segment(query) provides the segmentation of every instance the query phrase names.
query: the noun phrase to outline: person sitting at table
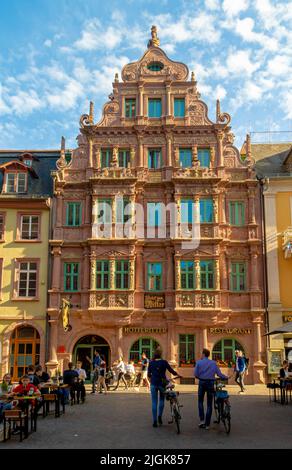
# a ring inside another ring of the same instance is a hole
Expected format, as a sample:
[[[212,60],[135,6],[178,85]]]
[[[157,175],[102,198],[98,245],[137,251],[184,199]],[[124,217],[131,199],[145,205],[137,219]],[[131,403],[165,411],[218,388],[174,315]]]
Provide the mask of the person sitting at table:
[[[35,366],[31,365],[29,365],[27,369],[27,374],[29,377],[30,381],[33,385],[39,389],[41,388],[40,384],[40,380],[38,376],[35,373]]]
[[[7,373],[3,376],[3,380],[0,384],[0,423],[2,422],[3,418],[3,411],[8,410],[10,410],[14,408],[18,405],[18,400],[15,400],[9,401],[9,399],[13,394],[12,395],[12,390],[13,386],[11,382],[11,375]]]
[[[86,377],[86,372],[82,367],[82,363],[81,361],[77,361],[77,365],[76,369],[75,369],[78,374],[78,380],[79,378],[77,385],[77,403],[79,403],[79,397],[81,394],[81,402],[84,403],[85,399],[86,392],[84,384],[87,376]]]
[[[41,365],[37,365],[35,369],[35,375],[39,381],[41,394],[45,394],[49,393],[49,388],[43,385],[50,381],[50,376],[47,372],[43,371],[43,370]]]
[[[13,394],[24,396],[29,395],[41,395],[40,390],[31,382],[30,381],[30,377],[27,373],[21,377],[20,382],[22,382],[13,389]]]
[[[76,389],[76,385],[78,380],[79,375],[77,371],[73,369],[73,363],[69,361],[68,365],[68,369],[63,372],[63,381],[64,385],[68,385],[68,386],[67,390],[66,388],[64,389],[65,399],[68,400],[69,398],[69,394],[71,394],[71,402],[73,402]]]
[[[288,361],[286,360],[284,360],[282,364],[282,367],[279,372],[279,376],[282,386],[285,386],[286,384],[286,380],[285,380],[288,376],[289,375],[288,366]]]

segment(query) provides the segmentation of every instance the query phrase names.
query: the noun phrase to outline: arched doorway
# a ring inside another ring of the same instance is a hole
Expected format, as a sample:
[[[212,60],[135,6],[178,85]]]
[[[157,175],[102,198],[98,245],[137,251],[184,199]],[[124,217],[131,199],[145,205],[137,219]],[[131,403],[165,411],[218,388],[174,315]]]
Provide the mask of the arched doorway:
[[[159,343],[155,340],[151,338],[143,337],[145,338],[140,338],[133,343],[130,349],[129,360],[133,360],[135,364],[136,363],[140,361],[142,353],[145,352],[148,359],[152,359],[154,354],[155,349],[159,346],[160,347]]]
[[[230,367],[235,361],[235,350],[241,350],[245,356],[244,348],[242,346],[236,339],[230,338],[223,338],[214,345],[212,352],[212,359],[218,361],[221,366],[226,366]]]
[[[95,335],[86,335],[79,339],[75,345],[73,351],[73,361],[75,365],[77,361],[82,361],[82,366],[86,371],[87,375],[87,379],[90,380],[90,374],[92,370],[92,363],[94,356],[94,351],[97,350],[100,354],[105,356],[107,367],[110,365],[111,358],[111,354],[110,347],[107,341],[102,337]]]
[[[10,361],[10,373],[13,379],[16,380],[26,373],[26,368],[30,365],[34,365],[39,364],[40,360],[40,335],[36,329],[28,325],[24,325],[19,327],[14,330],[11,336],[10,345],[10,351],[9,355]]]

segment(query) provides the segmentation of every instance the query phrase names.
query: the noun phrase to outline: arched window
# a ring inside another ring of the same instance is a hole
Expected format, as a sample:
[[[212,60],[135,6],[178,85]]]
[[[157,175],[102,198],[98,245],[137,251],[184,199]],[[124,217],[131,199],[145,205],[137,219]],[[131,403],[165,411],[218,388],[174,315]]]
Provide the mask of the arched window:
[[[224,365],[230,365],[231,363],[235,362],[235,350],[241,350],[244,354],[244,349],[240,343],[237,340],[229,338],[225,338],[217,342],[214,346],[212,352],[212,359],[218,361],[219,361]]]
[[[164,68],[164,64],[160,62],[153,62],[149,64],[148,64],[147,68],[152,71],[160,71]]]
[[[137,364],[141,358],[142,353],[145,352],[147,357],[147,358],[152,359],[154,354],[155,349],[159,346],[158,342],[153,339],[149,338],[141,338],[135,342],[132,346],[130,350],[129,360],[133,360]]]
[[[24,374],[25,374],[27,366],[39,364],[40,358],[40,338],[39,334],[36,329],[30,326],[21,326],[13,331],[11,338],[10,347],[10,373],[13,379],[16,380]]]

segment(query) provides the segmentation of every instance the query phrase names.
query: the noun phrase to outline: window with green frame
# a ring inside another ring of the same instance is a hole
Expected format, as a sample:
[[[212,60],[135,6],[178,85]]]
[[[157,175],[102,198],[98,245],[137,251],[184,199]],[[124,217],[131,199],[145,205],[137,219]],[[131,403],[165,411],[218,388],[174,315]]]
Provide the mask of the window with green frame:
[[[245,291],[246,289],[246,263],[244,262],[232,262],[231,265],[231,290],[234,291]]]
[[[162,289],[162,263],[156,262],[152,263],[148,262],[150,263],[147,263],[147,290],[150,291],[161,291]]]
[[[109,286],[110,278],[110,268],[109,261],[107,260],[97,260],[96,263],[96,289],[109,289],[110,285]]]
[[[119,150],[119,167],[123,167],[127,168],[130,163],[130,151],[127,149],[121,149],[123,150]]]
[[[233,363],[235,363],[235,350],[241,350],[244,354],[244,350],[241,344],[237,340],[230,338],[222,339],[215,344],[212,351],[212,359],[224,363],[228,366],[232,366]]]
[[[125,101],[125,117],[128,118],[132,118],[136,116],[136,99],[132,98],[126,98]]]
[[[81,225],[82,217],[82,206],[80,202],[68,202],[66,208],[66,224],[67,226],[76,227]]]
[[[151,169],[157,169],[161,168],[161,149],[149,149],[148,152],[148,168]]]
[[[200,199],[200,223],[209,223],[213,222],[213,200],[211,199]]]
[[[201,167],[209,167],[210,165],[210,149],[206,148],[199,148],[198,151],[198,158]]]
[[[181,202],[181,223],[184,224],[192,224],[194,219],[194,200],[192,199],[182,199]]]
[[[241,201],[230,201],[229,204],[229,220],[231,225],[238,226],[243,226],[245,223],[245,203]]]
[[[214,289],[214,261],[212,260],[201,260],[200,263],[200,288],[203,289]]]
[[[133,360],[136,365],[140,360],[141,362],[141,357],[143,352],[145,353],[148,359],[152,359],[154,355],[155,350],[158,348],[159,344],[156,340],[149,338],[139,338],[136,342],[132,344],[130,351],[129,358],[129,360]]]
[[[160,202],[148,202],[147,205],[147,223],[149,227],[157,227],[161,226],[162,218],[162,203]]]
[[[75,292],[79,290],[79,263],[64,263],[64,291],[69,292]]]
[[[98,199],[98,223],[101,224],[109,224],[111,223],[112,215],[112,200],[110,199]]]
[[[188,168],[192,166],[192,149],[190,148],[180,148],[179,151],[179,158],[180,166],[183,168]]]
[[[180,334],[179,337],[179,365],[182,366],[180,365],[190,364],[190,365],[194,364],[195,358],[195,335],[191,334]]]
[[[157,118],[161,117],[162,112],[162,108],[161,99],[156,98],[154,99],[148,99],[148,117],[151,118]]]
[[[102,149],[101,152],[101,167],[103,168],[110,167],[110,165],[112,161],[112,149]]]
[[[185,115],[185,99],[183,98],[175,98],[174,101],[174,117],[184,117]]]
[[[192,261],[181,261],[180,263],[181,283],[181,289],[194,289],[194,262]]]
[[[131,217],[130,211],[130,207],[127,206],[130,205],[130,201],[127,199],[122,197],[121,199],[120,197],[116,199],[116,223],[121,224],[125,224]]]
[[[129,261],[125,260],[120,260],[115,262],[115,285],[116,289],[129,289]]]

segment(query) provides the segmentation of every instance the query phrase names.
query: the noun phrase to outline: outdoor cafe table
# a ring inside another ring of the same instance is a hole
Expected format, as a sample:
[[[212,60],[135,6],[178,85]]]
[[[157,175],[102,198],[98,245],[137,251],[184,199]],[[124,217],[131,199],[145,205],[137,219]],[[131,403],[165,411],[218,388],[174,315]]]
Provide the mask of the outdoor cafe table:
[[[291,384],[292,386],[292,378],[291,376],[287,376],[289,377],[281,378],[279,379],[280,385],[281,403],[282,404],[287,404],[287,394],[286,385],[289,384],[289,385]],[[286,383],[284,386],[283,383],[284,382]]]
[[[26,410],[28,415],[29,414],[29,410],[30,408],[31,422],[31,432],[34,431],[35,433],[37,426],[36,422],[37,420],[37,414],[36,403],[41,399],[41,395],[20,396],[16,394],[11,397],[14,400],[22,401],[24,406],[25,412]]]
[[[65,412],[65,398],[63,392],[64,389],[68,388],[68,385],[66,384],[57,384],[52,382],[42,383],[42,388],[47,389],[48,389],[50,393],[58,392],[56,393],[58,400],[58,408],[60,411],[60,404],[62,404],[62,409],[63,415]]]

